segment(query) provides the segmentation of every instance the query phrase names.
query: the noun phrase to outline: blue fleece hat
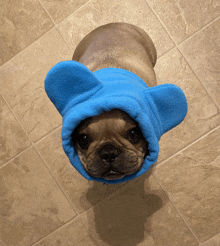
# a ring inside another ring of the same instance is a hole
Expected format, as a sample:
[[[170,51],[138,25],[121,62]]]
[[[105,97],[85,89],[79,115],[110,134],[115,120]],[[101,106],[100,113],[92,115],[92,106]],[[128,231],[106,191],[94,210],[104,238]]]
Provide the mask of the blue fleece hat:
[[[178,87],[172,84],[165,84],[152,87],[148,87],[144,81],[136,75],[129,71],[117,68],[106,68],[98,70],[93,73],[84,65],[75,61],[66,61],[57,63],[48,73],[45,80],[45,89],[48,96],[63,117],[62,130],[62,142],[63,148],[71,163],[75,167],[79,173],[87,179],[106,183],[115,184],[130,180],[139,176],[147,171],[157,161],[159,150],[159,140],[164,133],[181,123],[185,117],[187,112],[187,103],[186,98],[182,90]],[[71,135],[78,124],[83,120],[89,117],[96,116],[104,112],[114,109],[119,109],[124,111],[137,122],[145,138],[148,143],[149,153],[145,158],[142,168],[137,172],[131,175],[128,175],[121,179],[115,180],[106,180],[103,178],[96,178],[91,176],[85,171],[77,153],[74,148]]]

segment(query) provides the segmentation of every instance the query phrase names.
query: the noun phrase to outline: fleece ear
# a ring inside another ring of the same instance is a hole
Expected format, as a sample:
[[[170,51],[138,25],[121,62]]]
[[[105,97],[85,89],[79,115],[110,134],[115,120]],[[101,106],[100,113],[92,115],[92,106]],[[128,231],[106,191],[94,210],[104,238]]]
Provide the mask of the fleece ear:
[[[172,84],[166,84],[162,85],[159,85],[148,89],[149,95],[148,93],[147,99],[148,101],[154,109],[154,113],[161,130],[161,135],[176,126],[182,122],[186,115],[187,111],[187,101],[185,96],[183,92],[179,87]]]
[[[68,105],[69,102],[76,103],[80,100],[86,100],[104,86],[102,84],[93,74],[87,67],[82,64],[75,61],[63,61],[65,62],[60,62],[50,69],[46,77],[45,82],[45,89],[48,96],[60,113],[63,116],[68,109],[70,105]]]

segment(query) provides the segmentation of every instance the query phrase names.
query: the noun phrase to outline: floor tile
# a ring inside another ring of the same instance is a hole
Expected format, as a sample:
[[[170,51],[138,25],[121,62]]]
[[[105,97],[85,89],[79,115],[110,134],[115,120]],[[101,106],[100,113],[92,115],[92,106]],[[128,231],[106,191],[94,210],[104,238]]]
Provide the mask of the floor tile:
[[[209,26],[189,39],[180,46],[181,51],[186,58],[190,65],[194,70],[206,89],[220,109],[220,75],[219,71],[220,63],[220,45],[219,41],[220,37],[220,19],[219,19],[213,23]]]
[[[89,233],[85,226],[82,222],[80,216],[78,216],[78,217],[66,225],[57,230],[39,242],[33,245],[34,246],[57,246],[61,245],[70,246],[96,246],[96,244],[94,240],[89,236]]]
[[[212,238],[206,242],[199,245],[200,246],[220,246],[220,234],[218,234],[218,235]]]
[[[1,55],[0,62],[0,66],[7,61],[34,41],[53,27],[53,23],[41,5],[38,0],[34,0],[30,1],[26,0],[16,0],[14,1],[1,1],[1,14],[0,16],[1,30],[0,51]]]
[[[46,94],[44,87],[44,81],[47,73],[51,67],[61,60],[67,60],[71,58],[71,54],[68,47],[56,29],[50,31],[26,49],[0,68],[1,80],[1,92],[11,107],[14,113],[34,143],[46,134],[61,124],[61,116],[51,102]]]
[[[87,210],[99,202],[103,200],[118,189],[124,185],[124,183],[115,185],[105,185],[102,183],[87,180],[72,166],[68,158],[64,152],[62,147],[61,134],[60,129],[56,130],[56,131],[37,143],[36,147],[45,161],[51,171],[53,175],[59,183],[63,190],[66,194],[71,202],[78,213],[81,213]]]
[[[69,15],[74,12],[90,0],[76,0],[78,1],[72,0],[55,1],[47,0],[41,0],[41,2],[55,22],[58,23],[63,20]]]
[[[181,0],[146,0],[159,17],[170,34],[175,42],[179,43],[200,29],[220,15],[220,5],[219,0],[207,1],[193,0],[189,1]]]
[[[29,149],[0,169],[0,239],[8,246],[20,245],[22,246],[29,245],[42,238],[76,216],[76,214],[54,180],[43,162],[35,150],[32,148]]]
[[[11,112],[2,97],[1,95],[0,98],[0,166],[8,161],[16,155],[18,154],[31,145],[30,141],[25,133]]]
[[[135,245],[142,246],[146,245],[150,246],[167,245],[184,245],[189,246],[198,245],[197,241],[187,227],[171,203],[166,195],[152,175],[148,172],[137,179],[131,182],[101,203],[86,212],[82,215],[85,224],[90,231],[93,238],[99,242],[97,246],[113,245],[117,246],[122,245],[132,246]]]
[[[156,167],[154,173],[164,189],[168,192],[169,196],[188,224],[199,240],[200,242],[204,242],[219,233],[220,233],[220,205],[220,156],[220,127],[215,130],[176,156]]]
[[[133,24],[139,26],[147,32],[154,42],[159,56],[171,49],[174,45],[165,30],[160,23],[144,0],[139,0],[137,5],[136,1],[130,0],[126,1],[126,5],[123,0],[108,0],[104,1],[100,0],[92,0],[77,11],[71,15],[58,25],[58,27],[64,38],[68,43],[70,47],[74,50],[76,46],[84,36],[94,29],[101,25],[113,22],[125,22]]]
[[[173,49],[158,59],[155,69],[158,84],[162,84],[169,83],[174,84],[178,86],[182,89],[186,96],[188,105],[188,111],[186,117],[182,123],[173,129],[163,135],[160,141],[160,149],[158,162],[165,159],[174,154],[212,129],[216,127],[220,124],[220,117],[218,109],[202,85],[188,65],[184,58],[177,49]]]

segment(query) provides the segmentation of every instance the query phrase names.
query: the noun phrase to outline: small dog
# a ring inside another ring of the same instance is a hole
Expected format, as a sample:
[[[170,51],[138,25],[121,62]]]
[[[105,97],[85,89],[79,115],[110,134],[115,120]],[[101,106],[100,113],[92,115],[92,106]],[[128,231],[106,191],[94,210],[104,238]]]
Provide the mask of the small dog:
[[[108,180],[121,179],[126,175],[130,175],[140,170],[145,158],[149,154],[148,145],[137,123],[128,114],[121,110],[117,109],[105,112],[97,116],[88,118],[82,121],[76,128],[72,134],[73,143],[85,170],[88,174],[94,177],[100,177]],[[72,59],[86,66],[93,72],[100,69],[112,67],[125,69],[137,75],[150,87],[157,85],[155,73],[153,68],[156,62],[157,56],[155,47],[152,41],[145,31],[140,28],[130,24],[124,23],[111,23],[106,25],[98,27],[83,38],[76,48]]]

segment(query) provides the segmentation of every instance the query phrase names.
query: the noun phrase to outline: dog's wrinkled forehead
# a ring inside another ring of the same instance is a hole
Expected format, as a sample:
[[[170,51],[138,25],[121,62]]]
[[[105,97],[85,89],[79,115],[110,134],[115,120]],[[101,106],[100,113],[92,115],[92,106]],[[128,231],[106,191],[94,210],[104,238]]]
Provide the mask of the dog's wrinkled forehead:
[[[95,126],[97,126],[97,132],[101,126],[102,129],[103,128],[105,127],[107,129],[111,128],[113,131],[114,127],[116,129],[120,127],[122,127],[125,129],[133,127],[135,127],[138,125],[136,121],[131,118],[127,113],[121,110],[117,109],[114,109],[110,111],[106,111],[101,114],[97,116],[87,118],[80,122],[80,124],[76,127],[75,131],[80,132],[81,132],[87,129],[91,128],[94,130],[95,130]]]

